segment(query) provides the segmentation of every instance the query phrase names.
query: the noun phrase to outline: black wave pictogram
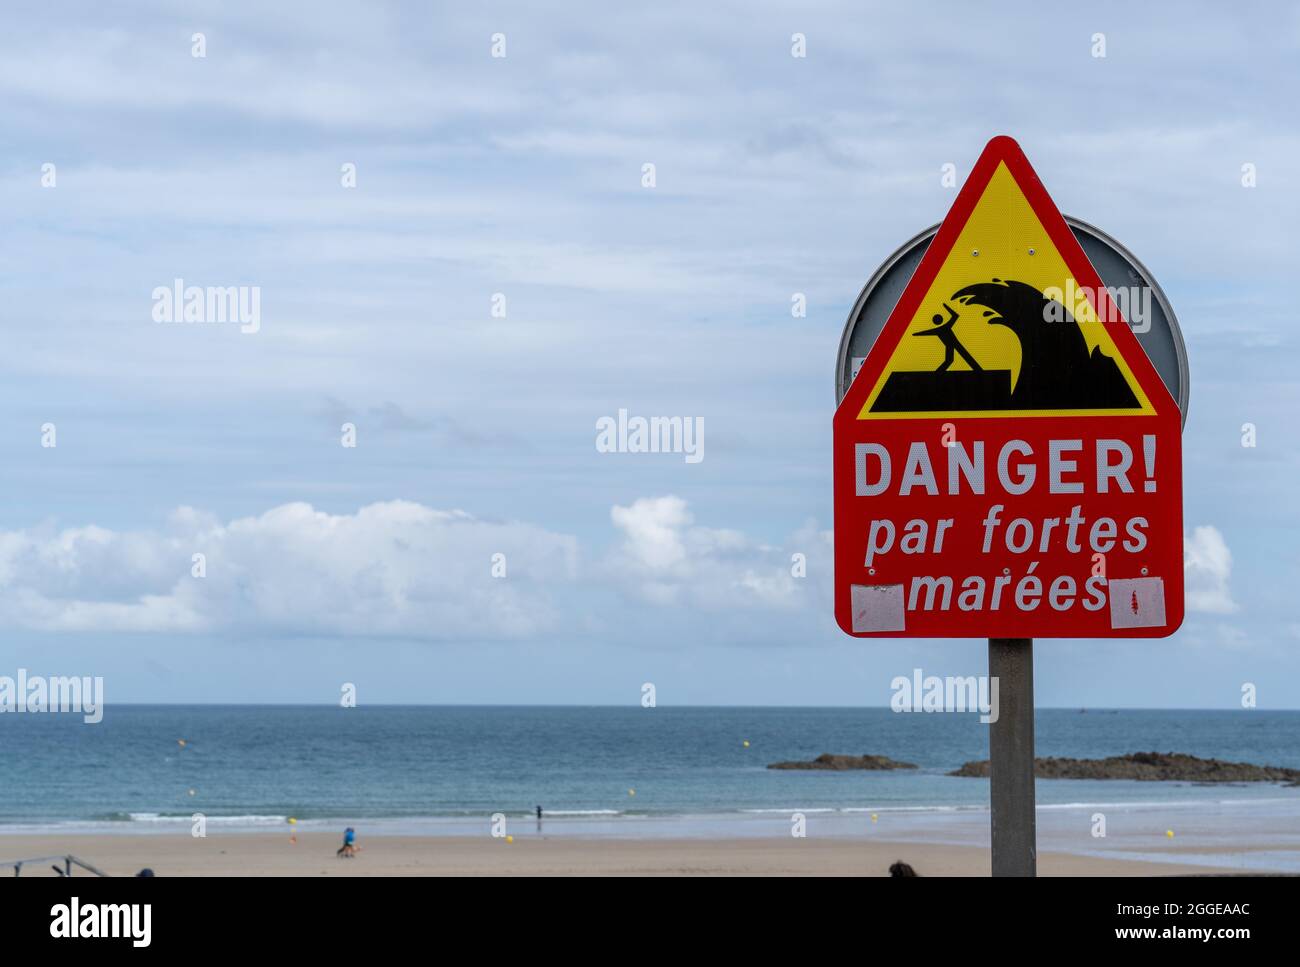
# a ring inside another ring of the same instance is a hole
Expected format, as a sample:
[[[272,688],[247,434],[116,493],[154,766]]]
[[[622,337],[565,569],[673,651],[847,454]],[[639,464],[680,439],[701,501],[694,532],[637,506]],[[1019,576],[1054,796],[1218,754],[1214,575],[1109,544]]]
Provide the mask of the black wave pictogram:
[[[1033,286],[1018,281],[994,279],[964,287],[951,295],[951,301],[962,307],[978,306],[985,309],[962,327],[968,333],[974,325],[998,325],[1010,329],[1021,346],[1021,368],[1013,389],[1010,370],[983,370],[962,343],[957,324],[963,315],[946,303],[942,305],[949,318],[935,313],[934,328],[912,334],[939,338],[945,347],[945,361],[934,371],[892,371],[872,407],[872,412],[921,412],[951,410],[1122,409],[1141,406],[1115,361],[1095,347],[1090,353],[1082,330],[1068,310]],[[971,369],[951,370],[955,355],[960,355]]]

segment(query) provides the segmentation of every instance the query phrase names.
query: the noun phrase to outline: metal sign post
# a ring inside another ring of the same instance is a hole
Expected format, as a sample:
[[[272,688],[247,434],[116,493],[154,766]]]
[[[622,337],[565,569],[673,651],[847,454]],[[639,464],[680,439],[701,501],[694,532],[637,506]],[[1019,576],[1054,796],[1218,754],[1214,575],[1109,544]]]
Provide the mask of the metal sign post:
[[[1036,876],[1036,829],[1034,764],[1033,640],[1024,638],[989,638],[989,677],[998,681],[998,718],[989,724],[992,872],[994,876]]]

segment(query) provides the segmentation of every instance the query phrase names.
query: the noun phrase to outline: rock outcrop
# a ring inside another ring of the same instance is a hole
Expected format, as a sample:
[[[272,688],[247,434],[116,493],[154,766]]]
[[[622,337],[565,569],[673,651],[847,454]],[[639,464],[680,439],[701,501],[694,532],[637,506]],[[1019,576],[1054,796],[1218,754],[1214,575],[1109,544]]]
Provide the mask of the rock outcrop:
[[[885,756],[869,755],[856,756],[831,754],[826,753],[811,761],[788,761],[769,764],[767,769],[837,771],[913,769],[917,768],[914,764],[896,761]]]
[[[1083,759],[1050,757],[1035,759],[1035,777],[1047,779],[1124,779],[1144,781],[1229,782],[1275,782],[1300,783],[1300,769],[1239,763],[1175,753],[1146,752],[1098,759]],[[966,763],[948,775],[971,777],[989,777],[989,760],[980,760]]]

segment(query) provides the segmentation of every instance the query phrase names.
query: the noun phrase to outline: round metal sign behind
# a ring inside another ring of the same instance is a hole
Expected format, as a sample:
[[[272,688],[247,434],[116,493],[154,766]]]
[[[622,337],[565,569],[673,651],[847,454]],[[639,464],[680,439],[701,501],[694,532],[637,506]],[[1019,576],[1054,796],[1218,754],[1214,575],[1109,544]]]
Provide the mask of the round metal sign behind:
[[[1106,287],[1150,292],[1149,307],[1142,296],[1142,308],[1149,316],[1138,325],[1129,320],[1138,339],[1177,404],[1185,427],[1189,397],[1189,376],[1184,344],[1174,312],[1161,288],[1143,264],[1117,240],[1093,226],[1069,216],[1063,216]],[[848,318],[840,343],[835,377],[837,401],[842,400],[858,370],[920,262],[939,227],[934,225],[905,243],[882,264],[864,286]]]

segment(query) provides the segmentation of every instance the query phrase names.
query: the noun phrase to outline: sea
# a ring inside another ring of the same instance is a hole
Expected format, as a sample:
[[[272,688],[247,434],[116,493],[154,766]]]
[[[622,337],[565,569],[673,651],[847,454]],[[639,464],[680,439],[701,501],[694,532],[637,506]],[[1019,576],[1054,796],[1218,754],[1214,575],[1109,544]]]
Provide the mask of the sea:
[[[525,834],[644,837],[789,835],[801,819],[806,835],[875,836],[957,843],[987,843],[989,781],[948,775],[966,761],[988,758],[988,728],[975,713],[895,712],[888,708],[423,706],[108,705],[99,724],[86,724],[75,714],[0,713],[0,833],[171,831],[189,829],[198,813],[212,831],[356,826],[362,832],[465,835],[487,831],[496,817]],[[1182,855],[1241,867],[1300,870],[1300,789],[1272,783],[1204,784],[1173,782],[1038,780],[1039,847],[1089,852],[1123,849],[1130,856],[1162,856],[1177,835]],[[1095,758],[1144,750],[1300,768],[1300,711],[1121,710],[1117,709],[1038,709],[1035,724],[1037,755]],[[824,753],[885,755],[918,766],[909,770],[835,773],[770,770],[769,762],[810,759]]]

